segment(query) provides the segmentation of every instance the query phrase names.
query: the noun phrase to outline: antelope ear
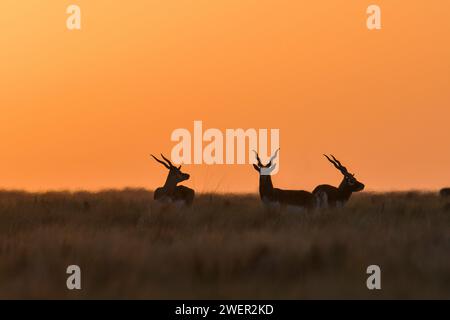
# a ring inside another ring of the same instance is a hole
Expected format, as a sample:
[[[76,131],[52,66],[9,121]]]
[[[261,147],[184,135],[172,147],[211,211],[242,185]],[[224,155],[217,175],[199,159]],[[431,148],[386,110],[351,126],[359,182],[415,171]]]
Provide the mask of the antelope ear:
[[[254,169],[259,172],[260,172],[260,169],[257,165],[253,164]]]
[[[182,166],[181,164],[178,168],[178,170],[180,170]]]

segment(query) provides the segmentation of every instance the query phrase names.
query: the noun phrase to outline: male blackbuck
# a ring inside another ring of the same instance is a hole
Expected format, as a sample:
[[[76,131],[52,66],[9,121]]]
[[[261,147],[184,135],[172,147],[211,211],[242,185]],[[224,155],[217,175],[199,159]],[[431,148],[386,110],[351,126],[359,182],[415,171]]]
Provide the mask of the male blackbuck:
[[[154,199],[163,202],[181,202],[187,205],[191,205],[194,199],[195,195],[194,190],[182,185],[178,186],[177,184],[190,178],[190,175],[181,171],[181,165],[178,167],[174,166],[170,161],[161,154],[161,156],[165,161],[165,162],[156,158],[155,156],[151,155],[156,161],[160,163],[166,167],[169,171],[166,181],[163,187],[157,188],[154,193]]]
[[[253,164],[254,169],[259,172],[259,192],[262,202],[267,205],[288,206],[296,207],[304,209],[312,209],[315,205],[315,198],[313,194],[309,192],[301,190],[284,190],[273,187],[271,176],[272,172],[276,166],[273,162],[278,153],[278,149],[266,165],[263,165],[258,154],[255,150],[257,164]]]
[[[440,196],[443,197],[450,197],[450,188],[444,188],[440,190]]]
[[[344,178],[338,188],[327,184],[317,186],[313,191],[313,193],[316,197],[318,207],[326,207],[330,206],[335,207],[340,207],[344,205],[350,198],[352,193],[355,192],[362,191],[365,186],[355,178],[354,174],[349,173],[345,167],[331,154],[332,159],[326,155],[323,155],[343,174]]]

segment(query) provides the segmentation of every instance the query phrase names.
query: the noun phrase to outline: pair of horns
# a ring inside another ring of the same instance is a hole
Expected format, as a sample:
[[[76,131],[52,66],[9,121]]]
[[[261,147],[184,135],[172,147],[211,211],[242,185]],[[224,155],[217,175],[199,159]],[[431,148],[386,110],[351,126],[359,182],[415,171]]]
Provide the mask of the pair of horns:
[[[270,159],[267,165],[264,166],[261,162],[261,161],[257,152],[254,149],[253,152],[255,153],[257,161],[258,161],[258,164],[256,164],[260,167],[270,167],[272,163],[272,161],[276,158],[278,153],[280,149],[278,148],[275,152],[273,156]]]
[[[340,162],[340,161],[336,159],[332,154],[331,157],[331,158],[325,154],[324,155],[339,171],[344,175],[351,175],[347,170]]]
[[[161,157],[167,162],[162,161],[157,158],[152,154],[151,155],[156,161],[164,165],[169,170],[174,167],[170,160],[168,159],[161,153]],[[181,168],[181,164],[178,168],[179,169]]]

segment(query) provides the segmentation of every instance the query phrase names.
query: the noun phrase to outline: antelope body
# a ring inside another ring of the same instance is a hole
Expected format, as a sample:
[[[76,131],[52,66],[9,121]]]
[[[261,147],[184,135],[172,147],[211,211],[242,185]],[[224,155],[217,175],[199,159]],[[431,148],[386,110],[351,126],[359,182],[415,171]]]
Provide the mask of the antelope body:
[[[182,185],[178,186],[177,184],[190,178],[190,175],[181,171],[181,165],[178,167],[174,166],[170,161],[161,154],[161,155],[165,162],[156,158],[155,156],[151,155],[156,161],[164,165],[169,171],[166,181],[163,187],[157,188],[154,192],[154,199],[163,202],[179,202],[183,203],[187,205],[191,205],[194,199],[195,195],[195,191],[192,189]]]
[[[264,204],[269,205],[291,206],[304,209],[312,209],[315,205],[315,198],[313,194],[309,192],[301,190],[286,190],[275,188],[274,189],[271,177],[271,173],[274,169],[276,165],[271,162],[277,157],[278,149],[275,154],[266,165],[263,165],[258,155],[255,150],[258,163],[253,165],[254,169],[259,172],[259,192],[261,200]]]
[[[345,167],[331,154],[332,160],[326,154],[325,156],[344,176],[343,180],[338,187],[335,187],[327,184],[319,185],[313,190],[313,194],[316,196],[317,202],[317,207],[340,207],[344,205],[350,198],[353,192],[357,192],[363,190],[365,186],[355,178],[354,174],[349,173]]]

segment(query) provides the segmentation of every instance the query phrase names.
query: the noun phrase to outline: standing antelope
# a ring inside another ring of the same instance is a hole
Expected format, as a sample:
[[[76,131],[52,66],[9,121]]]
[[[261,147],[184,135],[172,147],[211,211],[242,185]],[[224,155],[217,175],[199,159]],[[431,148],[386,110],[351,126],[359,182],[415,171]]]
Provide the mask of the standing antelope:
[[[324,184],[318,186],[313,190],[313,194],[316,196],[317,202],[318,207],[327,207],[329,204],[333,207],[339,207],[344,205],[350,198],[352,193],[355,192],[362,191],[365,186],[355,178],[354,174],[349,173],[345,167],[331,154],[332,160],[327,155],[323,155],[344,175],[344,177],[341,183],[337,188],[333,186]]]
[[[169,171],[166,181],[163,187],[157,188],[154,193],[154,199],[163,202],[176,202],[180,201],[187,205],[191,205],[194,199],[195,195],[195,191],[185,186],[177,186],[178,183],[189,179],[190,175],[181,171],[181,165],[178,167],[173,166],[171,162],[161,154],[161,157],[167,162],[157,159],[155,156],[151,155],[156,161],[164,165]]]
[[[315,198],[313,194],[309,192],[301,190],[284,190],[272,187],[271,173],[277,165],[272,163],[278,153],[278,149],[266,165],[262,164],[257,152],[255,151],[257,162],[257,164],[253,164],[254,169],[259,172],[260,177],[259,180],[259,189],[260,197],[264,204],[271,205],[293,206],[304,209],[310,209],[314,207],[315,203]]]

